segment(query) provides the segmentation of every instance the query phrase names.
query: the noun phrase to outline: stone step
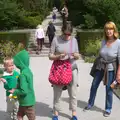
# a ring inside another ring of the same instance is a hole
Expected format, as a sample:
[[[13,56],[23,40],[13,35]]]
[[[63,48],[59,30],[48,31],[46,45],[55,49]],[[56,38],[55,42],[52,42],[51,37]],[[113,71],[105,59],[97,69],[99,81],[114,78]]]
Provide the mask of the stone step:
[[[48,47],[49,48],[44,48],[43,46],[42,51],[43,52],[49,52],[50,48]],[[37,47],[31,47],[33,48],[28,48],[28,51],[36,51]]]
[[[36,47],[37,45],[37,43],[36,42],[32,42],[28,44],[28,48]],[[48,48],[49,46],[49,41],[45,41],[47,42],[44,42],[43,46],[44,46]]]
[[[48,57],[48,55],[40,54],[39,55],[35,54],[30,54],[30,57]]]
[[[49,51],[48,52],[44,52],[44,51],[39,52],[39,54],[36,54],[36,51],[29,51],[30,58],[31,57],[48,57]]]
[[[37,45],[37,41],[35,40],[33,41],[29,41],[29,43],[28,43],[30,46],[35,44],[36,45]],[[45,38],[44,43],[45,44],[49,44],[49,40],[48,39],[46,40]]]

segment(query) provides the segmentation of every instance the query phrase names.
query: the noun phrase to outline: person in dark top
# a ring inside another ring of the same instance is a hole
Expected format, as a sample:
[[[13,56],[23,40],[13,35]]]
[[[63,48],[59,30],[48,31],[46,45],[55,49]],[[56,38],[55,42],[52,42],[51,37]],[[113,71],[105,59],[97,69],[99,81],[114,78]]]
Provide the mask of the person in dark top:
[[[46,37],[48,35],[50,46],[51,46],[52,41],[55,35],[56,30],[55,27],[51,21],[50,20],[48,27],[47,26]]]

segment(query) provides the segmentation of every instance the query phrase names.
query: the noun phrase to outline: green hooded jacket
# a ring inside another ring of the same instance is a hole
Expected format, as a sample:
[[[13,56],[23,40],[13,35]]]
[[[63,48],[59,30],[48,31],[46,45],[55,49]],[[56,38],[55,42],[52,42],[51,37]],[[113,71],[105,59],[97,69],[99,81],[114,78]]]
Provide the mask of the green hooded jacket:
[[[10,90],[17,87],[17,82],[19,75],[19,73],[18,72],[14,70],[12,75],[10,74],[6,71],[4,71],[4,73],[2,77],[3,78],[6,80],[6,83],[4,83],[4,87],[6,90],[6,96],[9,96],[10,94],[10,92],[7,92]]]
[[[18,86],[16,90],[14,91],[13,95],[18,97],[18,99],[20,106],[31,106],[35,105],[35,95],[33,85],[33,76],[32,72],[29,67],[29,55],[27,51],[25,50],[23,50],[21,51],[14,56],[14,63],[16,66],[16,67],[20,69],[20,74],[18,80]]]

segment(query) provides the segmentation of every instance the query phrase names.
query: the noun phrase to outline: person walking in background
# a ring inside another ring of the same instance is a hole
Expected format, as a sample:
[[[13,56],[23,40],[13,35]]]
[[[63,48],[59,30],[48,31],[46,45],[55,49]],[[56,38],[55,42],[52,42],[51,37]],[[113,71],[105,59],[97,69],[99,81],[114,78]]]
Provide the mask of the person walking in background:
[[[56,15],[57,11],[56,7],[53,7],[52,16],[53,22],[57,21],[56,20]]]
[[[118,83],[120,83],[120,44],[119,35],[116,26],[113,22],[107,22],[104,27],[104,38],[106,38],[102,41],[102,45],[99,54],[99,56],[95,61],[91,71],[91,74],[94,78],[91,86],[89,99],[88,101],[88,105],[83,109],[85,110],[89,110],[93,107],[97,91],[97,90],[99,86],[101,81],[103,80],[103,82],[106,87],[106,95],[105,106],[105,110],[103,114],[106,117],[110,115],[111,114],[113,99],[113,91],[111,87],[111,85],[113,82],[113,81],[117,80]]]
[[[57,21],[56,20],[56,13],[54,12],[53,11],[52,16],[53,22]]]
[[[71,23],[68,22],[67,24],[62,27],[62,35],[54,37],[53,41],[52,42],[50,50],[49,59],[55,61],[61,61],[61,65],[63,63],[64,65],[64,61],[68,60],[72,66],[72,82],[69,82],[71,83],[67,85],[67,87],[69,95],[70,102],[69,103],[69,108],[72,112],[72,120],[77,120],[76,112],[77,104],[77,92],[78,80],[77,75],[78,77],[78,70],[76,62],[77,59],[79,59],[79,54],[77,40],[73,37],[71,35],[73,30],[72,27]],[[53,98],[54,102],[53,103],[53,120],[58,120],[58,115],[60,104],[60,100],[62,92],[62,89],[65,87],[62,85],[57,85],[53,84]]]
[[[68,21],[68,14],[69,16],[68,11],[68,9],[65,3],[64,6],[61,11],[63,20],[63,25],[66,24],[67,19]]]
[[[36,102],[35,101],[35,95],[33,85],[33,74],[29,67],[29,55],[27,51],[23,49],[14,56],[14,63],[19,70],[20,68],[20,74],[18,80],[18,85],[16,89],[9,90],[10,93],[14,95],[12,96],[18,96],[19,106],[18,113],[17,118],[18,116],[18,120],[23,120],[23,117],[26,115],[28,118],[28,120],[35,120],[35,113],[34,106]]]
[[[35,33],[35,38],[37,42],[37,47],[36,54],[39,54],[39,51],[43,50],[42,49],[42,44],[43,46],[45,36],[44,31],[42,27],[42,25],[38,25],[36,30]]]
[[[55,35],[56,30],[55,27],[51,21],[50,20],[48,27],[47,26],[46,37],[48,35],[50,46],[51,46],[52,41]]]
[[[6,57],[4,60],[4,66],[5,70],[2,77],[0,78],[0,82],[1,80],[4,84],[4,87],[6,91],[6,97],[7,107],[7,111],[8,115],[6,116],[6,120],[17,120],[17,114],[19,105],[18,100],[16,94],[15,96],[11,94],[10,94],[9,90],[14,89],[18,86],[17,85],[19,74],[18,72],[14,70],[14,66],[13,59],[10,57]]]

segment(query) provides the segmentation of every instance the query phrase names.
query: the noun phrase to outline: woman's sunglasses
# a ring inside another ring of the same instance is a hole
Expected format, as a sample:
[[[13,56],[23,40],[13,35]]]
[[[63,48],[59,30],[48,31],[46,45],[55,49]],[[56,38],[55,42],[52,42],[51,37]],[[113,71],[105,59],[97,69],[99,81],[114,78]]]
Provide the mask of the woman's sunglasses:
[[[70,33],[64,33],[64,35],[70,36],[72,34]]]

